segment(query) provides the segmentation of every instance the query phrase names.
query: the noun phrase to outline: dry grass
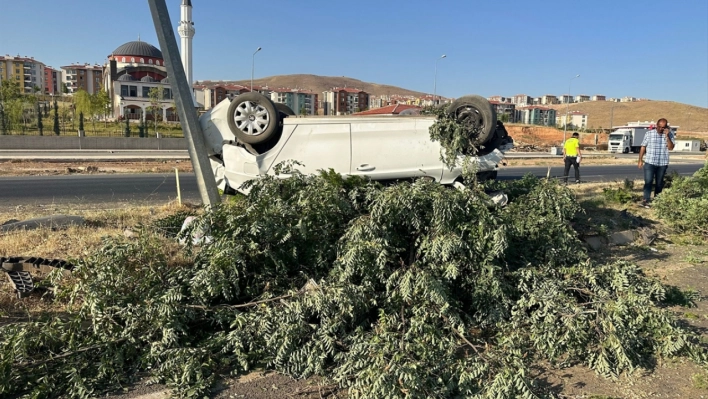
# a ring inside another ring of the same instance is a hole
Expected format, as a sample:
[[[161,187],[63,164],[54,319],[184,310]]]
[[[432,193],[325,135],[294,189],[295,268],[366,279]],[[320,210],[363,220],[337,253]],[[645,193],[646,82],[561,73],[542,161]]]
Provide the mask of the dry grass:
[[[56,258],[69,260],[79,258],[100,247],[103,237],[123,235],[125,230],[169,215],[183,209],[187,209],[188,205],[179,206],[175,202],[161,206],[134,206],[127,204],[111,209],[93,209],[75,205],[37,208],[20,207],[0,212],[0,222],[11,220],[25,220],[31,218],[60,214],[75,215],[84,217],[86,222],[84,226],[71,226],[62,230],[53,230],[46,228],[13,231],[0,234],[0,257],[19,256],[31,256],[49,258]]]
[[[600,101],[569,104],[570,111],[580,111],[588,114],[588,128],[609,128],[611,120],[613,125],[617,126],[633,121],[654,121],[663,117],[667,119],[671,125],[679,126],[678,133],[679,137],[695,136],[702,137],[695,132],[704,132],[704,138],[708,138],[708,108],[667,101],[643,101],[623,103]],[[564,113],[567,105],[562,104],[548,106]]]

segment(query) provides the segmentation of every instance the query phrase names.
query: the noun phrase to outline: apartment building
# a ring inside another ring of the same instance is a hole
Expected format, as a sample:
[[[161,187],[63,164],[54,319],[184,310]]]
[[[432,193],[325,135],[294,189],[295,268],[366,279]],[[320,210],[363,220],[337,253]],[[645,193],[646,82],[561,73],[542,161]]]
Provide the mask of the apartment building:
[[[603,95],[594,95],[591,97],[591,101],[606,101],[606,97]]]
[[[523,94],[518,94],[516,95],[511,97],[511,104],[515,104],[516,108],[523,107],[533,104],[533,100],[530,96]]]
[[[270,93],[270,97],[273,102],[285,104],[290,108],[298,115],[317,115],[318,111],[318,95],[310,91],[285,88],[281,88],[279,89],[273,89]]]
[[[558,99],[559,103],[564,104],[568,104],[573,102],[573,96],[566,94],[558,97]]]
[[[45,82],[43,93],[55,95],[53,94],[62,95],[62,71],[55,69],[50,66],[44,66],[44,84]]]
[[[582,94],[580,95],[576,95],[574,99],[576,103],[586,102],[590,101],[590,96]]]
[[[557,113],[556,120],[556,125],[562,127],[566,126],[566,123],[573,126],[573,128],[578,129],[580,128],[583,129],[587,128],[587,121],[588,117],[585,113],[578,111],[572,111],[567,114],[565,112],[561,112]]]
[[[45,65],[31,57],[25,57],[5,55],[0,57],[0,80],[7,80],[16,82],[20,86],[20,90],[24,93],[28,93],[43,92],[45,87],[44,78],[44,69]]]
[[[82,89],[90,94],[94,94],[98,92],[102,86],[103,78],[103,67],[99,65],[91,65],[87,64],[74,64],[61,67],[62,71],[62,82],[66,87],[66,94],[72,94]]]
[[[515,110],[515,121],[519,123],[540,125],[551,126],[555,126],[556,122],[556,112],[554,109],[537,106],[529,106]]]
[[[556,96],[552,95],[545,95],[541,97],[541,104],[543,105],[547,105],[558,104],[558,99]]]
[[[492,105],[495,110],[498,120],[502,120],[509,123],[512,123],[516,121],[516,108],[515,104],[497,101],[489,100],[490,104]]]
[[[368,106],[369,102],[369,94],[359,89],[344,87],[346,88],[334,88],[328,91],[323,92],[323,105],[324,115],[346,115],[365,110]]]
[[[513,98],[496,95],[487,98],[489,102],[506,103],[512,103],[512,99]]]

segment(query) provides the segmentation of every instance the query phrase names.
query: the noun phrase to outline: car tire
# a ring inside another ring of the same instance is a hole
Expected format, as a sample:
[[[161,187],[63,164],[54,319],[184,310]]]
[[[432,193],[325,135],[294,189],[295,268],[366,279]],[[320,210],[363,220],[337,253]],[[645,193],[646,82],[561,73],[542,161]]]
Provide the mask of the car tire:
[[[625,154],[628,154],[630,152],[629,148],[624,148],[623,152],[621,153]]]
[[[476,95],[471,95],[459,98],[452,102],[447,109],[447,113],[456,118],[458,122],[463,123],[471,129],[473,144],[478,145],[483,144],[493,138],[497,125],[496,113],[493,106],[486,98]]]
[[[259,93],[250,92],[241,94],[233,99],[228,109],[227,118],[228,125],[231,131],[236,137],[240,141],[247,144],[256,144],[268,141],[275,135],[280,126],[280,114],[273,102],[269,99]]]

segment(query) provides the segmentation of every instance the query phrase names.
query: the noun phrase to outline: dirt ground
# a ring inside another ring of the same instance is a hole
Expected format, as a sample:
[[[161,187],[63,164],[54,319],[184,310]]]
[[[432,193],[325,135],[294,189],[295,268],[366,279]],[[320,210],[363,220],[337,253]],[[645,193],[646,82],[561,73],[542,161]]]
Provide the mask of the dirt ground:
[[[173,172],[176,168],[181,172],[192,172],[192,167],[191,162],[185,160],[141,161],[79,162],[15,160],[0,161],[0,176],[44,176],[78,174],[97,174],[126,173],[164,173]]]
[[[637,263],[648,275],[657,277],[666,284],[698,291],[701,297],[695,308],[675,307],[668,309],[704,343],[708,343],[708,301],[704,300],[708,287],[708,241],[699,237],[676,234],[656,220],[652,210],[639,207],[635,202],[625,205],[607,203],[601,196],[602,188],[607,187],[608,183],[591,183],[586,185],[570,186],[587,212],[577,218],[576,228],[583,232],[598,231],[602,225],[609,233],[626,229],[636,224],[648,226],[657,232],[658,238],[649,245],[632,244],[627,246],[607,247],[589,253],[598,261],[625,259]],[[543,364],[534,366],[534,376],[548,392],[564,399],[661,398],[708,398],[708,372],[689,361],[671,361],[658,363],[650,369],[637,371],[632,375],[624,375],[614,381],[603,378],[583,366],[555,369]],[[0,233],[0,256],[36,256],[65,259],[79,257],[100,246],[102,237],[108,235],[124,235],[139,222],[173,213],[179,208],[175,203],[161,206],[143,207],[129,207],[107,210],[79,211],[66,207],[54,207],[41,212],[72,214],[79,212],[87,219],[86,225],[62,230],[41,229],[23,232]],[[237,379],[228,379],[214,391],[212,398],[242,398],[263,399],[295,397],[299,398],[346,397],[346,392],[333,392],[318,386],[318,380],[297,381],[273,372],[257,371]],[[58,311],[54,304],[37,293],[18,300],[4,277],[0,275],[0,324],[7,323],[37,311],[48,310]],[[184,162],[166,162],[158,164],[130,163],[98,167],[100,171],[114,171],[109,173],[123,173],[144,168],[162,168],[166,171],[189,166]],[[147,386],[138,384],[112,396],[116,399],[165,397],[165,388],[160,386]],[[76,167],[65,164],[30,165],[25,163],[10,163],[20,171],[32,170],[38,173],[60,172],[61,168]],[[0,224],[9,220],[39,216],[35,210],[0,210]],[[635,184],[636,195],[641,185]]]

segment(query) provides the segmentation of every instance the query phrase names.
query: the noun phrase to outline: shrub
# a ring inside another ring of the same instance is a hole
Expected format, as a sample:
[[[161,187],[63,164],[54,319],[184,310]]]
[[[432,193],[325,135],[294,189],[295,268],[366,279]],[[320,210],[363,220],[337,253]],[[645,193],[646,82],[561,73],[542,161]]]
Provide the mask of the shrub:
[[[453,190],[425,180],[385,187],[357,178],[344,180],[332,171],[306,177],[290,169],[291,178],[265,177],[253,183],[246,200],[215,207],[198,219],[213,234],[210,243],[175,255],[166,250],[163,237],[146,235],[135,241],[107,240],[104,247],[78,263],[74,284],[61,287],[73,305],[64,316],[0,326],[0,396],[98,396],[147,373],[182,397],[202,397],[220,374],[240,373],[261,365],[298,378],[319,375],[347,390],[350,398],[408,398],[474,396],[482,398],[531,398],[540,392],[529,373],[530,362],[543,359],[558,364],[584,363],[603,375],[613,376],[651,362],[654,357],[688,356],[704,360],[703,351],[660,305],[668,298],[666,288],[626,261],[597,266],[589,261],[569,223],[580,209],[569,190],[555,182],[529,178],[506,186],[516,197],[507,207],[495,207],[481,190]]]
[[[662,219],[668,224],[681,232],[689,232],[701,235],[708,236],[708,163],[690,177],[677,177],[673,179],[671,187],[663,191],[653,203],[658,217]]]

